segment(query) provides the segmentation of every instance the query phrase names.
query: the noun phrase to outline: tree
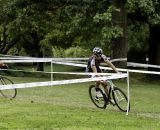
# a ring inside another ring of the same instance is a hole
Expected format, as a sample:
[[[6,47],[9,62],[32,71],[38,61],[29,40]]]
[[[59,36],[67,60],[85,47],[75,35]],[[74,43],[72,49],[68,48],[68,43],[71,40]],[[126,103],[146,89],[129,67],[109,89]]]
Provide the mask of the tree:
[[[15,32],[16,31],[12,30],[13,26],[13,24],[9,23],[14,19],[15,15],[15,11],[13,10],[12,9],[13,2],[9,0],[5,1],[0,1],[1,2],[0,5],[1,6],[0,11],[0,51],[2,54],[6,54],[18,41],[19,37],[15,37]]]
[[[41,1],[27,0],[29,1],[23,0],[16,0],[15,4],[17,12],[17,16],[15,20],[15,24],[18,25],[19,25],[20,34],[21,38],[20,37],[21,42],[18,42],[22,45],[21,46],[25,48],[29,55],[36,57],[43,57],[44,55],[44,49],[41,44],[42,40],[44,40],[46,34],[51,31],[51,29],[53,26],[52,22],[53,16],[52,16],[58,8],[59,8],[65,4],[65,3],[57,1],[51,1],[49,0]],[[37,70],[43,70],[43,63],[38,63],[37,66]]]
[[[84,0],[80,1],[66,0],[61,0],[57,1],[53,0],[43,0],[39,1],[35,0],[13,0],[10,13],[14,12],[12,20],[7,23],[7,27],[9,27],[7,31],[10,36],[11,34],[11,40],[18,39],[18,41],[16,41],[16,45],[23,47],[29,55],[33,56],[42,57],[44,56],[45,49],[50,50],[53,48],[50,46],[57,46],[65,48],[72,46],[81,46],[85,48],[93,48],[95,45],[104,48],[105,51],[110,49],[111,44],[111,40],[122,36],[123,30],[121,26],[112,24],[112,13],[113,9],[108,0]],[[111,51],[107,51],[109,55]],[[42,67],[39,68],[42,70]]]
[[[147,23],[149,28],[149,48],[148,52],[149,58],[149,64],[153,64],[160,65],[160,59],[159,61],[160,53],[160,36],[159,38],[158,34],[160,31],[160,2],[157,0],[128,0],[128,6],[129,18],[133,21],[140,21],[142,23]],[[148,68],[151,70],[153,70],[153,68]]]
[[[94,0],[89,0],[86,2],[81,2],[65,4],[61,9],[57,11],[55,16],[53,20],[54,26],[51,32],[48,33],[43,41],[43,45],[47,45],[46,43],[50,44],[51,43],[54,45],[66,48],[70,46],[80,46],[86,48],[91,48],[91,49],[96,46],[99,46],[103,48],[109,55],[110,53],[111,40],[122,35],[122,31],[121,27],[112,25],[112,13],[113,9],[110,5],[109,1],[105,0],[100,1],[98,0],[92,1]]]
[[[126,0],[113,0],[112,3],[112,4],[115,8],[115,9],[112,14],[113,16],[112,15],[112,20],[116,27],[117,25],[122,28],[122,32],[124,33],[120,36],[114,39],[113,38],[112,47],[112,57],[117,58],[127,58],[127,15],[125,6],[126,2]],[[115,66],[122,68],[126,68],[127,66],[127,62],[125,61],[121,62],[119,62],[115,63]]]

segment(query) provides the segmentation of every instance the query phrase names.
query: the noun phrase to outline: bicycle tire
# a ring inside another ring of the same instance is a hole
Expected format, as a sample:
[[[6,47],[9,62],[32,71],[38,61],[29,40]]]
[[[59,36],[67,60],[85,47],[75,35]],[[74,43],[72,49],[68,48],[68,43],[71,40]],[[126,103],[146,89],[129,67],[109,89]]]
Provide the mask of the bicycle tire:
[[[91,100],[94,104],[96,107],[103,109],[105,109],[107,104],[106,101],[106,97],[102,90],[99,88],[98,88],[100,93],[102,94],[102,98],[99,99],[99,101],[95,100],[96,96],[96,92],[95,87],[96,89],[95,85],[91,85],[89,88],[89,93]]]
[[[120,88],[116,87],[115,86],[113,92],[112,90],[112,95],[115,102],[115,104],[119,109],[120,110],[124,112],[127,112],[128,100],[127,96],[126,95]],[[130,104],[129,102],[129,107],[128,111],[130,111]],[[120,96],[121,100],[119,102],[118,100],[120,99],[118,99]],[[123,99],[123,103],[122,101]]]
[[[17,93],[17,89],[14,88],[12,89],[0,90],[1,95],[6,98],[12,99],[16,97]],[[0,80],[1,85],[14,84],[13,81],[12,82],[9,78],[2,76],[1,75]]]

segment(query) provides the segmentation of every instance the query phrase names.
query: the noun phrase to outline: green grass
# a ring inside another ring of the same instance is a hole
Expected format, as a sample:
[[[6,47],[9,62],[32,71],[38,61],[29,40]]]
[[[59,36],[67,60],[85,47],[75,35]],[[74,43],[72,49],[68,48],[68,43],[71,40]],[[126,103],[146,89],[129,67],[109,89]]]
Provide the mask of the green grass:
[[[109,106],[105,109],[99,109],[94,106],[89,97],[88,88],[91,83],[75,84],[57,86],[49,87],[51,86],[23,89],[18,89],[18,93],[17,97],[13,100],[5,99],[2,96],[0,99],[0,130],[25,130],[23,129],[30,130],[160,130],[160,99],[159,95],[160,91],[159,84],[154,83],[131,82],[130,90],[131,94],[131,111],[128,116],[124,113],[119,111],[116,107]],[[25,77],[21,78],[17,77],[10,77],[16,82],[47,81],[43,78],[33,78]],[[126,82],[119,81],[115,83],[125,91],[126,89]]]

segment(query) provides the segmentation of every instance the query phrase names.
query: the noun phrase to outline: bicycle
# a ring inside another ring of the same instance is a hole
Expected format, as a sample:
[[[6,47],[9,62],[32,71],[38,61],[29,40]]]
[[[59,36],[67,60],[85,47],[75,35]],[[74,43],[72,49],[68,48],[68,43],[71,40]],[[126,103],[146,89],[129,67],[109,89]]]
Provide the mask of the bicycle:
[[[120,110],[124,112],[127,112],[128,99],[125,93],[119,88],[115,86],[111,80],[107,80],[108,84],[109,91],[107,96],[105,93],[104,89],[100,84],[100,88],[99,86],[98,90],[101,94],[102,96],[98,98],[98,99],[97,101],[96,92],[96,88],[95,90],[96,86],[95,85],[91,85],[89,88],[89,94],[92,101],[95,105],[96,106],[99,108],[105,109],[107,106],[108,105],[110,104],[114,106],[116,105],[119,109]],[[128,111],[130,111],[130,104],[129,102],[129,107]]]
[[[6,98],[12,99],[16,97],[17,93],[17,89],[13,88],[14,89],[8,89],[0,90],[1,95]],[[14,84],[13,81],[8,78],[4,76],[0,75],[0,85],[3,85]]]

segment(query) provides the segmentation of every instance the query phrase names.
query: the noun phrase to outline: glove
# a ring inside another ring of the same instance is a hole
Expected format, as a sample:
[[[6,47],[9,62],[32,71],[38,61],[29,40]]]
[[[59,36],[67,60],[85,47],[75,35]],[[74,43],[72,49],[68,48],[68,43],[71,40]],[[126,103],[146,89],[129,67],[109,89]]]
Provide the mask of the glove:
[[[121,74],[123,73],[118,71],[117,74]]]

